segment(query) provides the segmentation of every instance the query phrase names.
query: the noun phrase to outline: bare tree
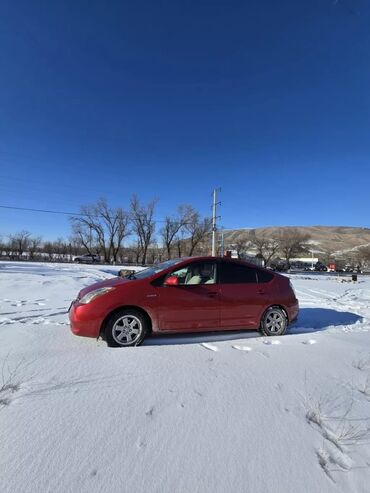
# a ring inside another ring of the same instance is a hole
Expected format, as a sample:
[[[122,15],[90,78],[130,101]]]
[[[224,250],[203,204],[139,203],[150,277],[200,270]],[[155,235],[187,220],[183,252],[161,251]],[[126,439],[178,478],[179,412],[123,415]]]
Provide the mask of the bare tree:
[[[134,253],[134,260],[135,264],[139,264],[142,253],[142,247],[140,242],[138,238],[132,248]]]
[[[14,250],[19,258],[21,258],[24,252],[27,251],[28,246],[29,242],[29,238],[31,235],[31,233],[25,230],[23,230],[19,232],[14,234],[9,237],[12,244]]]
[[[44,243],[44,250],[45,252],[48,256],[49,261],[51,261],[55,260],[55,246],[53,242],[49,241]]]
[[[148,247],[147,255],[148,263],[152,264],[157,263],[161,261],[162,250],[163,249],[159,248],[158,244],[154,242]]]
[[[187,216],[186,223],[184,227],[185,232],[189,234],[189,237],[186,241],[188,245],[188,256],[192,256],[196,248],[204,242],[208,237],[211,231],[212,227],[212,222],[211,218],[201,218],[199,213],[189,206],[187,212]]]
[[[321,248],[320,257],[319,257],[323,262],[326,266],[327,265],[332,262],[335,258],[335,255],[334,250],[328,247],[324,248]]]
[[[241,258],[243,253],[245,253],[248,248],[251,244],[250,240],[247,238],[243,237],[239,237],[233,244],[232,246],[235,248],[237,255],[237,256],[239,259]]]
[[[163,243],[163,245],[166,250],[167,254],[167,259],[171,259],[171,248],[177,234],[181,228],[181,224],[177,218],[174,219],[168,216],[165,219],[164,226],[160,229],[160,233]]]
[[[251,230],[248,237],[251,244],[256,248],[257,252],[257,256],[263,260],[266,267],[270,264],[271,260],[273,259],[277,252],[279,247],[279,243],[276,238],[265,233],[259,233],[257,234],[255,230]]]
[[[5,256],[11,259],[13,258],[14,254],[14,246],[12,241],[10,237],[4,244],[3,242],[3,249],[5,253]]]
[[[353,259],[356,264],[357,269],[361,269],[366,266],[370,264],[370,246],[364,246],[366,247],[362,247],[358,248],[354,256],[353,255]]]
[[[163,243],[164,248],[166,249],[167,255],[167,259],[171,259],[171,251],[173,246],[178,240],[179,235],[181,231],[187,223],[192,211],[191,207],[188,205],[182,205],[178,207],[177,215],[174,219],[168,216],[165,219],[164,226],[161,228],[160,233]]]
[[[74,255],[80,255],[85,251],[80,239],[75,235],[71,235],[68,239],[68,246],[69,260],[72,261]]]
[[[309,234],[302,233],[296,228],[291,228],[287,229],[281,230],[277,238],[280,252],[288,265],[290,264],[290,260],[296,256],[307,251],[307,243],[310,238]]]
[[[34,260],[35,256],[35,255],[38,251],[42,243],[42,237],[40,236],[36,236],[38,237],[33,237],[29,238],[28,247],[29,256],[30,260]]]
[[[81,206],[81,216],[75,216],[71,218],[73,231],[74,234],[85,248],[90,255],[92,251],[96,247],[103,256],[105,262],[117,261],[117,256],[124,239],[129,234],[128,227],[129,219],[128,214],[124,212],[122,208],[110,208],[105,198],[101,198],[96,204],[87,206]]]
[[[182,256],[184,244],[185,244],[184,239],[184,232],[182,231],[180,231],[178,235],[177,234],[174,240],[174,243],[176,250],[178,258],[181,258]]]
[[[65,261],[68,257],[69,249],[68,243],[62,238],[60,236],[57,240],[53,242],[54,254],[55,254],[57,259],[61,261]]]
[[[94,250],[99,249],[95,241],[95,236],[92,228],[86,223],[79,221],[75,221],[77,222],[72,222],[72,232],[71,241],[75,246],[78,251],[74,253],[80,254],[84,250],[86,250],[88,254],[92,255]]]
[[[114,262],[117,262],[118,253],[122,245],[124,239],[129,233],[129,215],[120,208],[113,209],[109,208],[105,199],[100,199],[97,204],[98,212],[99,210],[103,223],[103,228],[107,231],[108,245],[108,252],[109,258],[112,256]]]
[[[140,259],[141,254],[140,247],[139,243],[137,239],[134,240],[137,242],[134,242],[122,249],[127,262],[135,264],[138,264]]]
[[[370,246],[366,246],[368,247],[362,247],[358,249],[360,256],[365,262],[370,262]]]
[[[148,204],[144,205],[140,204],[138,197],[134,194],[131,199],[130,210],[130,215],[133,227],[133,232],[137,235],[138,244],[137,244],[141,252],[141,262],[143,266],[146,262],[148,248],[154,238],[155,228],[154,212],[157,201],[156,199],[151,200]]]

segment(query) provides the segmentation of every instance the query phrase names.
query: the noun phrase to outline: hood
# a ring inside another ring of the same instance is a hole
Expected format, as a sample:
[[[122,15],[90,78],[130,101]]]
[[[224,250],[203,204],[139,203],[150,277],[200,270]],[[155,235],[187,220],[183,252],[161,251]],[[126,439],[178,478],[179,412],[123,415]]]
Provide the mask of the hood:
[[[79,299],[86,295],[88,293],[94,290],[105,287],[114,287],[131,282],[131,280],[123,278],[117,277],[95,283],[84,288],[80,291],[78,297]]]

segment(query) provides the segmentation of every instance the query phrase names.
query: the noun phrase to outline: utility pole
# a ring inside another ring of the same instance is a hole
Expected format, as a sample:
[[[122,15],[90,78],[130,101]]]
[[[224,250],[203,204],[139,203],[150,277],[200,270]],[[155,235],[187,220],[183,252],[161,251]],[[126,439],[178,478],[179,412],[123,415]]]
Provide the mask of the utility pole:
[[[224,232],[222,229],[221,234],[221,253],[220,251],[221,257],[224,257],[225,253],[224,238]]]
[[[213,210],[212,217],[212,256],[216,256],[216,235],[217,227],[216,222],[218,217],[217,214],[217,207],[220,203],[221,202],[217,202],[217,193],[222,189],[218,188],[213,190],[213,201],[212,212]]]

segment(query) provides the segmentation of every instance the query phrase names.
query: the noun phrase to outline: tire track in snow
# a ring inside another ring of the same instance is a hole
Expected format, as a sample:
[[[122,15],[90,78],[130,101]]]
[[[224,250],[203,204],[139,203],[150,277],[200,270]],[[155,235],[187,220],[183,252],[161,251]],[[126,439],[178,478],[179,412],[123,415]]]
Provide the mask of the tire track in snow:
[[[208,350],[215,352],[218,352],[219,350],[220,349],[216,346],[208,343],[201,343],[201,347],[202,346]]]
[[[301,344],[309,345],[313,345],[317,343],[318,342],[314,339],[309,339],[301,342],[303,343]]]
[[[240,351],[248,352],[252,351],[252,348],[248,346],[237,345],[233,345],[232,348]]]
[[[267,339],[263,340],[263,344],[268,345],[279,345],[282,343],[278,340],[265,340]]]

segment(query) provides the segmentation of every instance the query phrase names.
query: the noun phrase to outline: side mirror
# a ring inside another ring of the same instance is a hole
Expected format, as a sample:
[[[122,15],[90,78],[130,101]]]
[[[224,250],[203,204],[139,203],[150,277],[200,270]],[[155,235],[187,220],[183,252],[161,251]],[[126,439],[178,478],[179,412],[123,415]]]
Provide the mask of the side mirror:
[[[179,285],[179,278],[176,276],[170,276],[165,280],[164,285],[165,286],[174,286]]]

